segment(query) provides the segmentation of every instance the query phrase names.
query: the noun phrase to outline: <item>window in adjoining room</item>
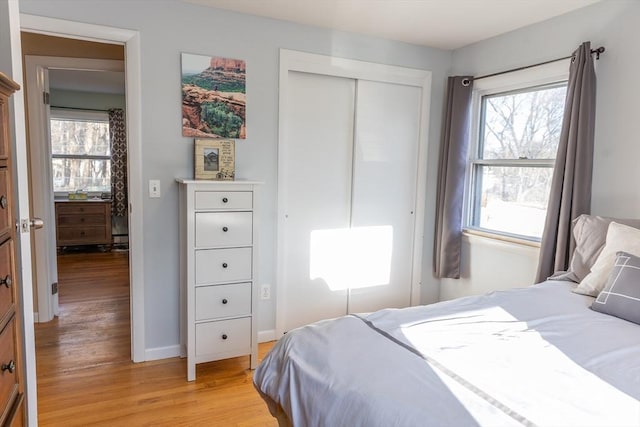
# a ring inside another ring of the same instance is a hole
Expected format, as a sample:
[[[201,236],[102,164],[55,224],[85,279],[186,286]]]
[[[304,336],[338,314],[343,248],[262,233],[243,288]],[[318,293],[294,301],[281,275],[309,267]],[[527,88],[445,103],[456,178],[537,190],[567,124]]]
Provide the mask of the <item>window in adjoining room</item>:
[[[56,194],[64,194],[80,190],[91,193],[111,192],[111,155],[108,113],[92,111],[52,109],[50,124],[51,129],[52,171],[53,189]]]
[[[471,150],[469,173],[467,226],[474,229],[532,240],[540,240],[543,231],[554,165],[563,119],[567,82],[558,80],[554,82],[532,85],[506,90],[479,90],[474,99],[476,131]]]

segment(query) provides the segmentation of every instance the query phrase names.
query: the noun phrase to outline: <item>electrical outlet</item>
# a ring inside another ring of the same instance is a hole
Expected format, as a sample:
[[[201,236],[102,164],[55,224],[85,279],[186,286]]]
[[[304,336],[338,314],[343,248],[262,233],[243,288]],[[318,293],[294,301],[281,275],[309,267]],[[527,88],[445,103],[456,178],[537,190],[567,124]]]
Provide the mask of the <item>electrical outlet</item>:
[[[269,284],[262,284],[261,287],[261,299],[264,300],[269,300],[271,297],[271,285]]]
[[[149,197],[152,198],[160,198],[161,196],[160,180],[149,180]]]

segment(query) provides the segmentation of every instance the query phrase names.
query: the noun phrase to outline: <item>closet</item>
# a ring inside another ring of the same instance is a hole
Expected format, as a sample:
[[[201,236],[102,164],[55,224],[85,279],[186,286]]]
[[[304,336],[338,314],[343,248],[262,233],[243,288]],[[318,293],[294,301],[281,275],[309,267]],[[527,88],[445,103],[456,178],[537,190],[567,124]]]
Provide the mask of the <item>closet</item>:
[[[427,110],[429,103],[430,72],[281,50],[281,72],[278,211],[278,267],[277,336],[301,325],[350,313],[368,312],[388,307],[404,307],[419,303],[426,155]]]

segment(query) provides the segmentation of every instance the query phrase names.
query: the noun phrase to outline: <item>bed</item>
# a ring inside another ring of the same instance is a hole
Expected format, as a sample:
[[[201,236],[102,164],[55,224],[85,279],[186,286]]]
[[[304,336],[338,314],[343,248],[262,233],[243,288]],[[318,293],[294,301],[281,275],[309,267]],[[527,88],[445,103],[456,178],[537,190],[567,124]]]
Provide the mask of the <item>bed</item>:
[[[519,425],[640,426],[640,324],[590,308],[602,295],[592,296],[575,293],[576,284],[569,281],[549,280],[533,286],[404,309],[388,309],[369,314],[352,315],[316,323],[293,330],[280,339],[255,372],[254,384],[281,425],[308,426],[428,426]],[[635,269],[618,266],[620,252],[616,251],[615,267],[618,277],[640,270],[640,257]],[[632,276],[630,283],[640,288],[639,276]],[[602,291],[613,295],[610,280]]]

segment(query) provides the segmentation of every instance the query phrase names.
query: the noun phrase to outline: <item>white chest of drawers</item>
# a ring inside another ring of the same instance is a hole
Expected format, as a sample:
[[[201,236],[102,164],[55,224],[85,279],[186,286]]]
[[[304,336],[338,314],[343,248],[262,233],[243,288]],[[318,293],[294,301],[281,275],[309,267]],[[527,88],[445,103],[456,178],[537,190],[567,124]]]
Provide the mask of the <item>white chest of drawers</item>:
[[[196,364],[249,354],[251,369],[257,367],[257,246],[256,193],[259,183],[244,181],[200,181],[177,179],[180,185],[181,299],[181,338],[182,354],[187,357],[187,380],[195,380]]]

